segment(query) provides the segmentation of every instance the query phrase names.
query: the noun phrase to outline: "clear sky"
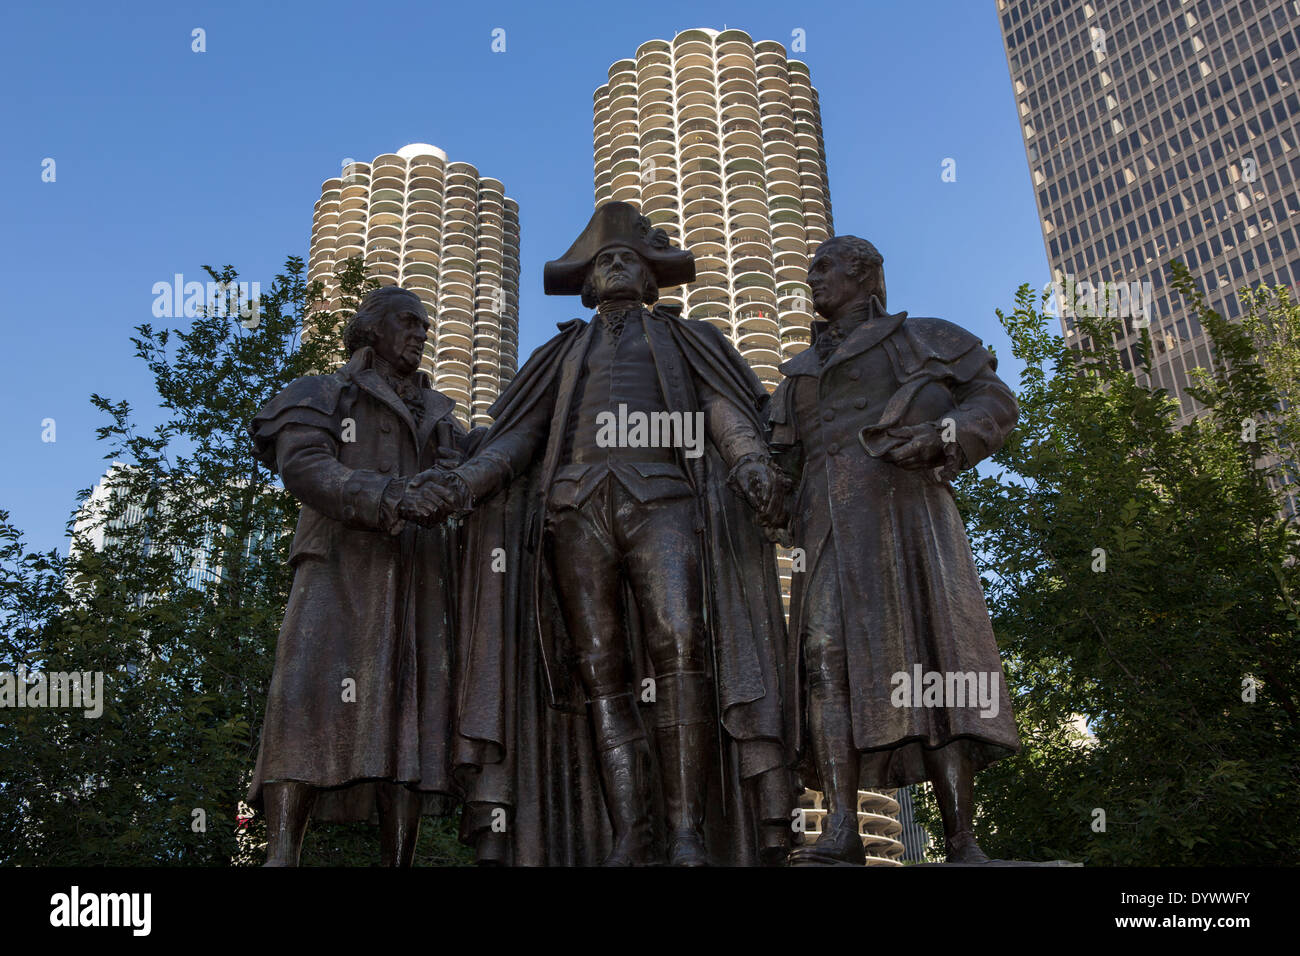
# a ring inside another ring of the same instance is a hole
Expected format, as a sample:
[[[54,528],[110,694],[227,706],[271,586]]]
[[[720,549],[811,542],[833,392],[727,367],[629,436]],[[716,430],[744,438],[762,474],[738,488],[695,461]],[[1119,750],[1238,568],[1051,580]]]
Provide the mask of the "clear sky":
[[[1009,382],[1018,375],[993,309],[1009,309],[1019,283],[1045,284],[1049,274],[993,0],[877,0],[832,3],[748,2],[519,3],[383,2],[74,3],[8,1],[0,14],[0,298],[6,360],[0,387],[0,503],[36,548],[65,547],[64,528],[79,489],[95,483],[107,466],[93,430],[105,420],[88,403],[90,392],[131,400],[145,422],[157,419],[150,375],[132,353],[131,329],[152,319],[153,284],[179,274],[202,281],[202,264],[233,264],[246,279],[268,284],[287,255],[307,255],[311,215],[322,181],[338,174],[344,157],[367,160],[411,142],[429,142],[504,183],[521,214],[521,359],[552,334],[556,323],[582,313],[578,300],[542,296],[541,266],[567,249],[593,211],[592,95],[615,60],[632,56],[640,43],[694,27],[735,28],[789,45],[796,28],[806,35],[805,60],[820,94],[835,231],[870,238],[884,255],[891,308],[949,319],[972,329],[999,353]],[[206,30],[206,53],[191,52],[193,29]],[[493,29],[505,29],[506,52],[491,52]],[[945,158],[956,161],[956,182],[940,179]],[[56,442],[41,441],[45,418],[56,421]],[[55,159],[56,181],[42,182],[44,159]]]

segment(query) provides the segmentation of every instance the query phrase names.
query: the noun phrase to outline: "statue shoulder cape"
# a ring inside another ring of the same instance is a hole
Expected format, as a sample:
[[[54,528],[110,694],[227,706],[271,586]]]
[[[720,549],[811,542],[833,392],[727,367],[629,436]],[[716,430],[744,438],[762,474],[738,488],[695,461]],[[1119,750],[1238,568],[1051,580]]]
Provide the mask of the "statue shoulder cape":
[[[342,391],[350,383],[339,372],[301,377],[293,381],[258,411],[246,428],[253,439],[256,457],[272,471],[276,470],[275,451],[275,440],[280,431],[287,425],[302,424],[324,429],[337,436],[339,428],[336,413]]]

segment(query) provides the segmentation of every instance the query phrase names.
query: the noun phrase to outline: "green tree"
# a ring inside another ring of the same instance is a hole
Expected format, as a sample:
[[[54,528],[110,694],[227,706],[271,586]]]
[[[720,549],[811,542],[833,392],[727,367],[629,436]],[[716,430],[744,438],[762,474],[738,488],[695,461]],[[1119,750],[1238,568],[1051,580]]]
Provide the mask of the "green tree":
[[[91,500],[88,491],[70,556],[25,554],[16,531],[0,518],[0,608],[4,615],[4,667],[43,671],[99,671],[105,674],[105,710],[98,720],[64,709],[0,711],[0,821],[14,823],[0,839],[0,857],[16,864],[227,864],[260,862],[265,829],[238,812],[252,770],[278,633],[293,576],[285,560],[300,506],[254,458],[245,427],[257,409],[295,378],[335,366],[341,358],[339,324],[373,283],[357,259],[341,269],[342,307],[336,312],[312,310],[323,291],[304,282],[302,260],[293,256],[250,312],[241,312],[235,269],[207,270],[220,294],[186,330],[138,326],[132,342],[153,376],[164,421],[149,431],[137,428],[129,404],[94,394],[91,402],[109,417],[98,435],[114,465],[105,483],[109,493]],[[363,864],[377,860],[377,832],[371,827],[317,827],[304,853],[304,863]],[[428,826],[419,852],[422,863],[463,860],[449,827]]]
[[[1243,295],[1246,317],[1235,324],[1209,309],[1184,266],[1173,264],[1174,282],[1211,337],[1218,371],[1201,374],[1190,393],[1201,405],[1199,418],[1180,427],[1178,402],[1122,367],[1107,319],[1081,319],[1084,350],[1067,349],[1027,285],[1020,288],[1012,314],[998,313],[1023,369],[1020,425],[983,475],[967,472],[957,486],[1007,670],[1025,751],[978,776],[979,836],[990,855],[1023,859],[1067,858],[1098,865],[1282,864],[1300,857],[1300,827],[1292,810],[1300,763],[1297,523],[1281,490],[1294,480],[1300,316],[1284,288]],[[1151,338],[1144,332],[1138,373],[1149,382]],[[932,831],[941,833],[932,804],[926,813]]]

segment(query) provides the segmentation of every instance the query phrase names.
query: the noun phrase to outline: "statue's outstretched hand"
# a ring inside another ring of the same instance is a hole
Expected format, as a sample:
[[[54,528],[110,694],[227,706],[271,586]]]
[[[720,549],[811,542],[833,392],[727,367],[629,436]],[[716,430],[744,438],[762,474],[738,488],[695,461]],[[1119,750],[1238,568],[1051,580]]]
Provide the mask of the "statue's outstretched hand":
[[[755,458],[737,465],[730,477],[730,484],[752,507],[765,527],[779,527],[785,523],[785,499],[788,483],[785,477],[769,460]]]
[[[426,526],[437,525],[453,510],[450,494],[436,481],[419,474],[409,482],[397,507],[398,517]]]
[[[454,472],[439,465],[415,475],[408,483],[407,490],[412,497],[412,510],[417,513],[421,507],[429,511],[429,518],[423,524],[435,524],[448,516],[461,517],[473,509],[472,496],[464,481]]]

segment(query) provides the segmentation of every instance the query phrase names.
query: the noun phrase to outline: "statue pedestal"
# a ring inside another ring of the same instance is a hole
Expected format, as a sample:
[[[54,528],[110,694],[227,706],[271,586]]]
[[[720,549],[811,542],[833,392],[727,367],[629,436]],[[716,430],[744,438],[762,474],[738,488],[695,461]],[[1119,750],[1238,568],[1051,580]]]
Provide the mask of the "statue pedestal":
[[[978,868],[997,867],[1082,867],[1083,864],[1065,860],[1041,861],[1042,862],[992,859],[984,863],[959,863],[931,862],[911,864],[920,867]]]

